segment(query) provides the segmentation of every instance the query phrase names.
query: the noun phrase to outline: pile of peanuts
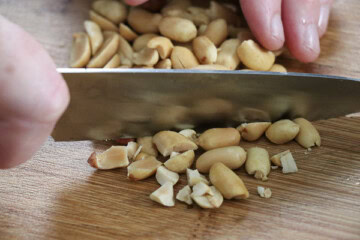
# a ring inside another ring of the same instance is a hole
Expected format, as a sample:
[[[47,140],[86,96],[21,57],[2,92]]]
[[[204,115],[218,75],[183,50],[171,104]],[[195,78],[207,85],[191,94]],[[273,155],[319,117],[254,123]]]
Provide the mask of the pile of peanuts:
[[[219,208],[222,204],[224,199],[244,199],[249,197],[249,192],[243,181],[233,170],[238,169],[244,165],[247,173],[262,181],[267,181],[270,170],[281,167],[283,173],[293,173],[299,171],[290,151],[281,152],[271,157],[266,149],[258,147],[251,147],[245,151],[240,145],[241,139],[251,142],[258,140],[264,134],[271,143],[278,144],[284,144],[295,139],[300,145],[308,150],[312,147],[321,145],[321,139],[318,131],[309,121],[303,118],[298,118],[291,121],[287,119],[278,121],[274,123],[264,122],[245,123],[235,128],[212,128],[199,135],[193,129],[186,129],[179,132],[171,131],[161,131],[153,136],[137,138],[137,142],[131,141],[125,146],[113,146],[101,154],[93,153],[88,160],[91,167],[104,170],[127,167],[128,179],[138,181],[156,175],[157,182],[162,186],[149,195],[151,199],[165,206],[171,207],[175,205],[174,192],[173,186],[179,181],[179,174],[186,173],[187,177],[187,185],[176,194],[176,199],[190,205],[196,202],[201,208]],[[271,189],[258,186],[258,192],[261,197],[267,198],[271,197]],[[209,180],[204,174],[208,174]]]
[[[286,72],[285,67],[275,63],[275,58],[281,54],[283,50],[274,52],[266,50],[257,43],[248,28],[243,27],[238,12],[238,6],[210,1],[207,7],[194,6],[190,0],[173,0],[164,4],[155,12],[147,10],[141,7],[128,7],[123,2],[115,0],[95,0],[90,11],[90,20],[85,21],[84,25],[86,32],[74,33],[70,61],[70,68],[141,68],[219,70],[248,70],[263,71]]]

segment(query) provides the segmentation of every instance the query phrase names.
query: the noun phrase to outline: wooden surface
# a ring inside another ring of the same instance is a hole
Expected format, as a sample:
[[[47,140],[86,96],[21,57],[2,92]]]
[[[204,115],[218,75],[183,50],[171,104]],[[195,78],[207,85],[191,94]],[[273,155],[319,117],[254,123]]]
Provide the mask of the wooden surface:
[[[253,144],[242,142],[241,146],[245,148],[256,145],[266,147],[271,154],[291,148],[298,163],[299,173],[284,176],[279,170],[272,171],[268,182],[260,182],[246,175],[243,169],[237,171],[247,185],[251,195],[249,199],[238,201],[226,201],[219,210],[203,210],[196,206],[189,208],[178,201],[174,208],[165,208],[151,201],[147,196],[159,186],[153,178],[140,182],[132,182],[126,179],[126,170],[96,171],[87,165],[86,159],[92,151],[100,151],[108,147],[106,143],[94,142],[78,142],[56,143],[50,139],[32,160],[12,170],[0,171],[0,239],[202,239],[360,239],[360,118],[339,118],[315,122],[323,140],[323,146],[308,152],[295,143],[279,146],[272,145],[263,139]],[[49,0],[0,0],[0,13],[22,26],[38,38],[50,52],[58,66],[67,66],[68,52],[72,33],[82,29],[82,21],[86,18],[89,1]],[[335,0],[328,33],[322,40],[322,54],[318,61],[312,64],[305,65],[290,59],[280,60],[293,71],[311,72],[347,76],[359,77],[360,53],[359,37],[360,21],[360,2],[356,0]],[[258,185],[270,187],[274,193],[272,199],[263,199],[257,196],[256,189]],[[183,175],[180,183],[175,187],[176,191],[186,183]]]

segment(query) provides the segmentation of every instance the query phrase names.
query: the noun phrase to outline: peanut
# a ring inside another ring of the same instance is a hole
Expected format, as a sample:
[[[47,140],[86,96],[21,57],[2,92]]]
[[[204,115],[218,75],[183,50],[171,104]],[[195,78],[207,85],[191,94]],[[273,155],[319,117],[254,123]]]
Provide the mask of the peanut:
[[[278,64],[274,64],[270,69],[269,71],[274,72],[278,72],[285,73],[287,72],[286,68],[282,65]]]
[[[314,146],[320,146],[321,144],[321,138],[319,133],[312,123],[307,120],[303,118],[298,118],[294,120],[293,121],[300,126],[299,134],[297,135],[295,139],[299,144],[305,148],[310,148]]]
[[[104,39],[101,30],[100,26],[96,23],[88,20],[84,22],[84,27],[89,37],[91,45],[92,55],[95,55],[97,51],[101,46],[103,43]]]
[[[125,65],[131,67],[133,64],[133,50],[130,44],[121,36],[119,36],[119,45],[118,52],[120,59],[120,65]]]
[[[148,42],[153,38],[158,36],[157,34],[149,33],[148,34],[144,34],[135,39],[133,43],[133,50],[136,52],[138,52],[147,46]]]
[[[228,167],[232,169],[236,169],[241,167],[245,162],[247,153],[239,146],[229,146],[231,147],[226,147],[214,149],[206,152],[201,155],[197,160],[196,163],[196,167],[200,172],[204,173],[208,173],[212,165],[213,165],[218,162],[220,162],[224,164]]]
[[[87,66],[89,68],[100,68],[104,67],[109,60],[114,56],[118,48],[119,44],[119,35],[117,34],[112,35],[112,36],[105,40],[104,44],[102,46],[98,51],[96,55],[91,59]]]
[[[160,69],[171,69],[172,67],[172,63],[170,59],[166,59],[159,61],[155,66],[155,68]]]
[[[140,8],[132,8],[128,16],[127,20],[129,24],[133,29],[139,33],[157,33],[159,25],[162,19],[162,15],[160,14],[154,14]]]
[[[280,166],[282,166],[281,161],[281,157],[282,157],[290,153],[290,150],[289,150],[282,152],[275,155],[270,158],[271,161],[274,165],[282,167]]]
[[[193,186],[200,182],[204,182],[205,184],[209,184],[209,183],[205,176],[201,174],[200,174],[198,170],[193,170],[188,168],[187,170],[186,168],[186,172],[188,184],[189,186]]]
[[[193,40],[193,49],[195,54],[197,58],[201,64],[212,64],[216,62],[217,58],[217,49],[213,42],[211,42],[209,38],[205,36],[201,36],[196,38]]]
[[[243,64],[252,70],[261,71],[268,71],[273,65],[275,60],[275,56],[273,52],[264,49],[258,44],[252,40],[246,40],[241,43],[241,44],[238,48],[237,52],[240,59]]]
[[[221,162],[217,162],[211,167],[209,175],[211,183],[218,189],[225,199],[245,199],[249,197],[249,193],[245,185],[239,176],[225,165]]]
[[[126,19],[127,15],[127,10],[126,6],[122,3],[117,1],[109,0],[99,0],[94,2],[93,1],[92,7],[95,11],[105,17],[111,21],[116,24],[118,24]]]
[[[169,38],[170,39],[175,41],[184,43],[188,42],[192,40],[196,37],[197,33],[197,31],[196,27],[193,22],[187,19],[176,17],[164,17],[161,21],[159,25],[159,30],[162,35]]]
[[[129,165],[128,154],[127,148],[124,146],[113,146],[104,152],[100,154],[92,153],[88,160],[89,165],[97,169],[101,169],[105,170],[119,168],[125,167]]]
[[[136,142],[131,142],[133,141],[129,142],[128,143],[126,147],[127,149],[127,154],[129,159],[133,159],[137,151],[139,146],[138,145]]]
[[[164,206],[171,207],[175,206],[174,195],[173,187],[172,183],[168,182],[167,182],[155,191],[150,195],[150,199],[154,201],[159,203]]]
[[[228,31],[226,21],[223,19],[218,19],[209,23],[203,35],[208,37],[216,46],[219,46],[224,42],[228,35]]]
[[[158,152],[154,143],[153,142],[153,137],[149,136],[145,137],[141,137],[137,139],[137,143],[142,146],[142,148],[141,152],[144,153],[148,154],[152,156],[157,157],[158,156]]]
[[[193,187],[193,193],[191,193],[195,196],[211,195],[213,196],[214,194],[209,186],[203,182],[200,182],[196,184]]]
[[[256,122],[254,123],[245,123],[240,125],[237,129],[238,129],[240,133],[242,138],[243,138],[247,141],[255,141],[259,139],[265,132],[270,126],[272,124],[269,122]]]
[[[133,63],[137,65],[143,66],[147,66],[151,67],[155,65],[159,60],[159,55],[157,50],[156,49],[146,48],[148,47],[144,48],[139,52],[133,54]]]
[[[152,48],[157,50],[161,59],[164,59],[169,58],[174,47],[174,46],[170,39],[169,39],[165,37],[155,37],[150,40],[149,41],[147,45],[148,48]]]
[[[192,205],[193,201],[192,203],[191,194],[191,189],[189,185],[187,185],[181,189],[176,196],[176,199],[180,201],[184,202],[189,205]]]
[[[198,29],[198,36],[202,36],[205,32],[207,28],[207,24],[203,24],[199,26]]]
[[[120,66],[121,60],[118,54],[115,54],[104,67],[105,68],[116,68]]]
[[[137,181],[138,180],[142,180],[154,175],[158,167],[159,167],[163,164],[162,163],[152,156],[151,156],[141,160],[139,160],[132,163],[128,166],[128,177],[129,179]]]
[[[173,48],[173,50],[171,56],[172,65],[174,69],[189,69],[195,67],[199,65],[198,61],[194,54],[189,50],[186,48],[177,46]]]
[[[198,145],[202,147],[204,149],[208,151],[216,148],[220,148],[230,146],[235,146],[239,145],[240,141],[240,134],[238,130],[234,128],[214,128],[208,130],[201,134],[198,140]]]
[[[168,156],[173,152],[184,152],[190,150],[195,150],[198,148],[196,144],[189,139],[180,134],[176,132],[170,131],[162,131],[153,136],[153,142],[156,146],[160,153],[164,156]]]
[[[118,30],[118,29],[115,24],[103,17],[95,12],[91,10],[90,9],[89,15],[91,20],[98,24],[102,30],[114,31],[117,32]]]
[[[135,161],[142,160],[150,156],[152,156],[148,154],[143,152],[139,152],[138,155],[137,154],[134,160]]]
[[[168,170],[168,169],[162,166],[161,166],[157,168],[156,177],[157,182],[161,185],[163,185],[168,182],[169,182],[174,185],[178,182],[179,178],[179,174],[176,173]]]
[[[122,23],[120,23],[119,27],[119,31],[120,35],[128,41],[132,42],[133,41],[137,38],[138,38],[138,34],[134,32],[131,28],[126,25]]]
[[[273,143],[278,144],[283,144],[288,142],[294,139],[298,134],[300,129],[299,125],[295,123],[290,120],[284,119],[285,120],[281,120],[274,123],[266,130],[265,134],[268,139]]]
[[[186,137],[194,142],[198,141],[197,140],[197,134],[195,130],[191,129],[186,129],[182,130],[178,133]]]
[[[189,168],[193,163],[195,158],[195,154],[193,150],[190,150],[183,153],[170,157],[164,164],[168,169],[174,172],[179,173],[184,173],[188,167]]]
[[[85,33],[75,33],[73,36],[73,40],[70,59],[70,67],[75,68],[80,68],[85,67],[88,63],[90,59],[91,55],[91,47],[89,38],[87,34]]]
[[[248,174],[252,175],[254,174],[256,179],[261,179],[262,181],[266,181],[267,179],[268,174],[270,173],[271,167],[269,156],[268,152],[265,149],[257,147],[253,147],[247,150],[247,159],[245,164],[245,168]]]
[[[235,70],[239,65],[240,64],[240,60],[237,53],[237,50],[241,42],[237,39],[228,39],[221,44],[220,51],[219,51],[217,59],[216,64],[222,65],[226,67],[231,70]]]

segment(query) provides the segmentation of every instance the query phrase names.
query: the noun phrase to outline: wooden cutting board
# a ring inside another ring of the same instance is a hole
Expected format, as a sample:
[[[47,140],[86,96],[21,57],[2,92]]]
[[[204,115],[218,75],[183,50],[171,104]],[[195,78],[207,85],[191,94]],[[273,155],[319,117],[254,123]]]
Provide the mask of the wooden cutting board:
[[[245,174],[243,168],[237,171],[247,185],[251,195],[249,199],[237,201],[225,201],[221,209],[211,210],[203,210],[196,206],[190,207],[178,202],[174,208],[165,208],[151,201],[147,196],[159,186],[153,178],[139,182],[132,182],[126,179],[126,170],[96,171],[87,165],[87,158],[92,152],[105,150],[109,145],[102,142],[74,142],[58,143],[49,139],[33,159],[14,169],[0,171],[0,239],[183,239],[355,239],[360,239],[360,118],[342,118],[319,121],[315,123],[321,134],[323,141],[322,147],[316,148],[309,152],[294,143],[278,146],[269,143],[265,138],[253,143],[241,143],[242,147],[259,146],[265,147],[271,155],[290,148],[298,164],[299,172],[295,174],[285,175],[279,170],[273,170],[267,182],[258,181]],[[82,22],[86,19],[90,1],[48,0],[0,0],[0,13],[22,26],[31,33],[47,48],[59,67],[67,66],[67,62],[72,33],[83,29]],[[359,77],[360,61],[360,31],[360,2],[356,0],[335,0],[328,32],[321,41],[322,53],[318,60],[311,64],[300,64],[287,55],[279,60],[291,71],[296,71]],[[270,187],[274,193],[271,199],[261,199],[256,192],[256,186]],[[177,192],[186,182],[183,175],[180,182],[175,188]]]

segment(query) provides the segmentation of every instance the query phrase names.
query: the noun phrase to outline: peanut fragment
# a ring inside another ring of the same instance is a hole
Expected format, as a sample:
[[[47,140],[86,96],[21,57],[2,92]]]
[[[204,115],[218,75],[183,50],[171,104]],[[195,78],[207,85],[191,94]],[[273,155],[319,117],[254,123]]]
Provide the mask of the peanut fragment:
[[[274,64],[270,69],[269,71],[274,72],[287,73],[287,72],[286,68],[282,65],[278,64]]]
[[[138,39],[138,34],[134,32],[131,28],[126,25],[122,23],[120,23],[119,27],[119,31],[120,35],[126,39],[126,40],[131,42],[135,40],[137,37]]]
[[[176,154],[171,153],[171,156],[164,164],[168,169],[174,172],[179,173],[183,173],[187,170],[186,169],[190,167],[194,161],[195,158],[195,154],[193,150],[190,150],[183,153],[174,155]]]
[[[118,54],[115,54],[104,67],[105,68],[116,68],[120,66],[121,60]]]
[[[129,165],[128,154],[127,148],[124,146],[113,146],[104,152],[100,154],[92,153],[88,160],[89,165],[93,167],[93,168],[105,170],[119,168],[125,167]]]
[[[298,171],[298,169],[295,160],[292,155],[290,151],[289,152],[282,156],[280,158],[282,168],[282,172],[286,174],[289,173],[294,173]]]
[[[157,157],[158,156],[158,152],[156,147],[154,143],[153,142],[153,137],[149,136],[145,137],[141,137],[137,139],[137,143],[142,146],[142,148],[141,152],[145,153],[149,155]]]
[[[221,44],[220,49],[216,62],[216,64],[222,65],[226,67],[230,70],[235,70],[238,66],[240,64],[240,60],[237,53],[237,50],[241,42],[237,39],[228,39]]]
[[[159,61],[155,66],[155,68],[160,69],[171,69],[172,67],[172,63],[170,59],[166,59]]]
[[[191,197],[197,204],[199,206],[202,208],[207,209],[214,208],[214,207],[210,202],[207,197],[208,196],[197,196],[192,193],[191,196]]]
[[[89,68],[100,68],[104,67],[109,60],[114,56],[118,48],[119,44],[119,36],[118,34],[114,34],[107,39],[106,39],[104,43],[97,53],[90,61],[87,66]]]
[[[150,199],[154,201],[159,203],[164,206],[171,207],[175,206],[174,196],[173,185],[169,182],[167,182],[155,191],[150,195]]]
[[[252,70],[261,71],[268,71],[273,65],[275,60],[275,56],[273,52],[264,49],[258,44],[252,40],[248,40],[243,42],[242,42],[237,51],[239,57],[242,63]]]
[[[162,18],[162,14],[154,14],[143,9],[139,8],[132,8],[129,13],[127,20],[129,24],[133,29],[139,33],[156,33],[158,32],[158,28]]]
[[[179,174],[176,173],[171,171],[166,168],[162,166],[159,166],[156,172],[156,178],[157,182],[161,185],[163,185],[168,182],[169,182],[174,185],[178,182],[179,178]]]
[[[193,40],[193,49],[195,54],[197,58],[201,64],[212,64],[216,62],[217,58],[217,49],[213,42],[207,37],[205,36],[201,36],[196,38]]]
[[[86,33],[75,33],[73,36],[73,40],[70,59],[70,67],[75,68],[80,68],[85,67],[88,63],[90,59],[91,55],[91,49],[90,42],[89,38]]]
[[[122,3],[117,1],[109,0],[100,0],[93,2],[92,7],[95,11],[113,22],[113,23],[118,24],[126,19],[127,15],[127,10],[126,6]]]
[[[144,34],[135,39],[133,43],[133,50],[136,52],[138,52],[147,46],[148,42],[153,38],[158,36],[157,34],[149,33],[148,34]]]
[[[198,141],[197,140],[197,134],[195,130],[191,129],[186,129],[182,130],[178,133],[186,137],[194,142]]]
[[[188,42],[192,40],[196,37],[197,33],[197,31],[196,27],[193,22],[187,19],[176,17],[164,17],[161,21],[159,25],[159,30],[162,35],[169,38],[170,39],[175,41],[184,43]]]
[[[190,150],[195,150],[198,148],[196,144],[187,138],[180,134],[176,132],[170,131],[162,131],[153,136],[153,142],[156,146],[160,153],[164,156],[168,156],[173,152],[184,152]]]
[[[196,163],[196,167],[200,172],[204,173],[208,173],[210,169],[215,163],[220,162],[221,162],[231,169],[235,169],[239,168],[244,164],[246,159],[246,155],[247,155],[243,148],[239,146],[229,146],[231,147],[226,147],[214,149],[206,152],[201,155],[197,160]]]
[[[196,184],[193,187],[193,191],[192,195],[197,196],[209,195],[213,196],[214,194],[209,186],[203,182],[200,182]]]
[[[265,149],[257,147],[253,147],[253,148],[248,149],[247,154],[248,156],[245,164],[245,168],[248,174],[252,175],[254,174],[256,179],[260,179],[265,182],[268,178],[267,177],[270,172],[271,168],[271,166],[268,152]]]
[[[134,159],[133,158],[135,155],[137,151],[139,146],[138,145],[136,142],[129,142],[126,147],[127,149],[128,158],[130,159]]]
[[[149,41],[147,45],[148,48],[155,49],[157,50],[161,59],[164,59],[169,58],[174,47],[174,46],[169,38],[163,37],[155,37],[150,40]]]
[[[203,183],[199,183],[193,187],[193,193],[191,194],[191,198],[202,208],[219,208],[223,202],[223,197],[219,191],[217,190],[215,186],[208,187],[207,185]],[[200,186],[201,185],[200,190],[197,190],[196,187]]]
[[[115,24],[98,14],[94,11],[90,10],[89,15],[91,20],[98,24],[102,30],[105,30],[117,32],[118,30],[118,29]]]
[[[198,140],[198,145],[202,147],[203,149],[207,150],[211,150],[216,148],[220,148],[230,146],[235,146],[239,145],[240,141],[240,134],[238,130],[234,128],[214,128],[208,130],[201,134]]]
[[[265,198],[270,198],[272,196],[272,192],[270,188],[266,188],[259,186],[257,187],[257,191],[260,197]]]
[[[222,205],[223,201],[223,197],[219,190],[214,186],[211,186],[210,188],[213,193],[213,196],[209,195],[207,197],[211,205],[213,205],[213,207],[218,208]]]
[[[193,186],[199,183],[200,182],[202,182],[206,184],[210,184],[209,183],[205,176],[201,174],[200,174],[198,170],[193,170],[188,168],[186,171],[188,185],[191,186]]]
[[[298,118],[294,120],[293,121],[300,126],[299,134],[296,136],[295,140],[302,146],[307,149],[310,148],[314,146],[320,146],[321,144],[321,138],[319,133],[312,123],[307,120],[303,118]]]
[[[211,183],[218,189],[225,199],[245,199],[249,197],[249,193],[245,185],[238,175],[222,163],[218,162],[213,165],[210,170],[210,174],[209,175]]]
[[[148,47],[144,48],[139,52],[133,54],[133,63],[140,66],[146,66],[151,67],[155,65],[159,60],[159,55],[157,50],[156,49],[146,48]]]
[[[135,161],[142,160],[150,156],[152,156],[148,154],[143,152],[141,152],[137,155],[136,156],[134,160]]]
[[[103,43],[104,39],[101,30],[100,26],[96,23],[88,20],[84,22],[84,27],[89,37],[91,45],[92,55],[95,55],[97,51],[101,46]]]
[[[163,164],[159,161],[155,159],[157,158],[152,156],[145,158],[146,159],[136,161],[129,165],[127,169],[128,171],[128,178],[131,180],[142,180],[154,175],[158,167],[159,167]]]
[[[198,61],[193,52],[188,49],[184,47],[177,46],[173,48],[173,50],[171,56],[172,65],[174,69],[190,69],[195,67],[199,65]]]
[[[184,202],[189,205],[192,205],[193,201],[192,203],[191,194],[191,189],[189,185],[187,185],[181,189],[176,196],[176,199],[180,201]]]
[[[237,128],[239,131],[241,135],[241,137],[247,141],[255,141],[259,139],[265,132],[270,126],[272,124],[269,122],[256,122],[254,123],[246,123],[242,124],[238,127]]]
[[[228,30],[226,22],[224,19],[218,19],[209,23],[204,33],[204,36],[206,36],[217,46],[219,46],[224,42],[228,35]]]
[[[275,155],[270,158],[271,161],[274,165],[282,167],[280,166],[282,166],[281,163],[281,159],[280,161],[281,157],[282,157],[290,153],[290,150],[289,150],[282,152]]]
[[[288,142],[294,139],[298,134],[300,129],[299,125],[290,120],[284,119],[285,120],[281,120],[274,123],[267,129],[265,134],[268,139],[272,142],[276,144],[283,144]]]

